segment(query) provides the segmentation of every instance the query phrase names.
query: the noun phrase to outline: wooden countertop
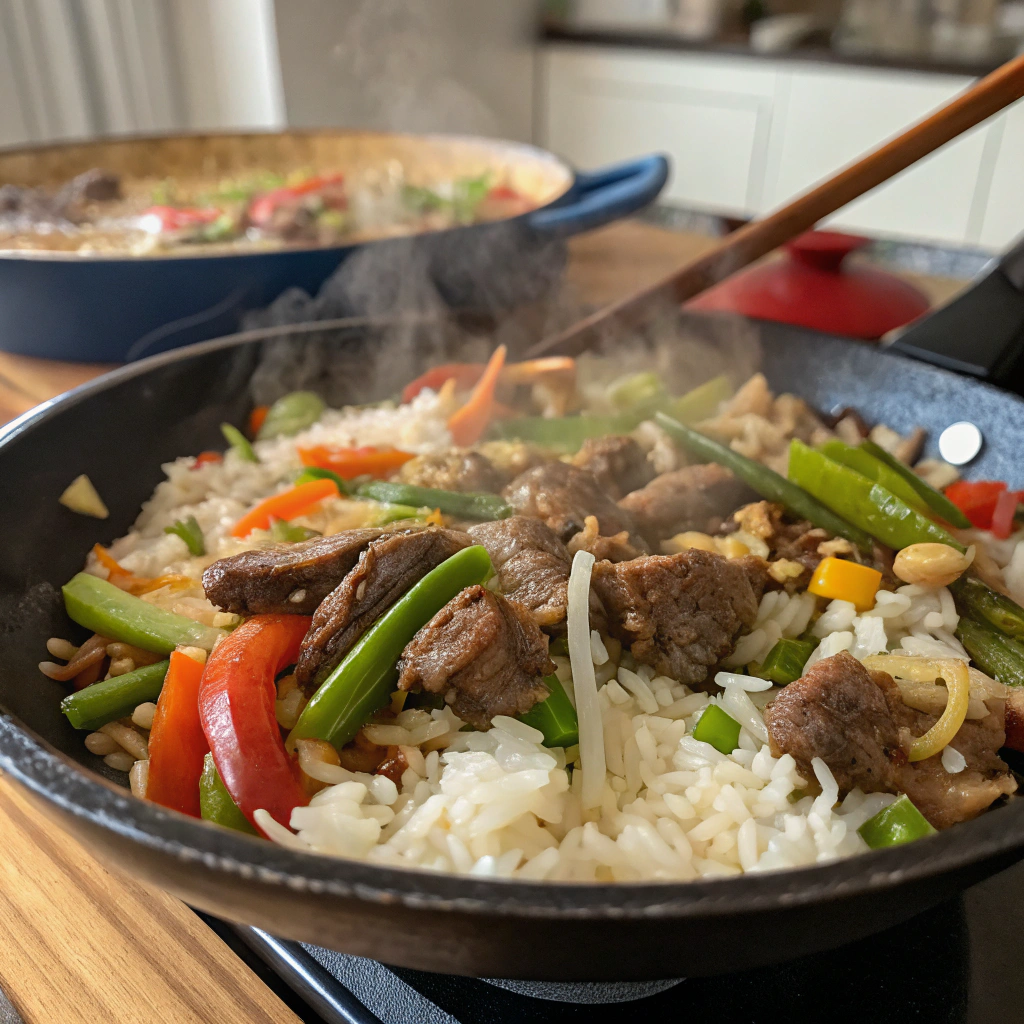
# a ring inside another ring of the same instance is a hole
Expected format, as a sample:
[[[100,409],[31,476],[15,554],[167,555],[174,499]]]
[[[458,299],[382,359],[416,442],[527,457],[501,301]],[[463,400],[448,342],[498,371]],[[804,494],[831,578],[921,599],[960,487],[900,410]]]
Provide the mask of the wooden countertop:
[[[0,944],[0,985],[26,1024],[134,1024],[162,1021],[168,1024],[253,1024],[299,1020],[200,919],[178,900],[106,867],[36,810],[12,783],[0,778],[0,833],[6,838],[0,860],[0,923],[7,940]],[[638,222],[624,222],[572,241],[568,286],[586,302],[608,302],[661,275],[713,244],[713,239],[669,231]],[[0,424],[104,371],[108,367],[47,361],[0,353]],[[915,278],[936,301],[947,297],[963,283]]]

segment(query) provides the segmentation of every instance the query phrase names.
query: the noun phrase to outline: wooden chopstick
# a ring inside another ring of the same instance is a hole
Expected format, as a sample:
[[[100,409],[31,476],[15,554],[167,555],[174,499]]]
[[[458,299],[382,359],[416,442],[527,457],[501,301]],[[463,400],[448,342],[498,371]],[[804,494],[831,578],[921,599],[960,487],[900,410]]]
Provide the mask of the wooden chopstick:
[[[601,339],[643,324],[653,312],[669,304],[681,304],[811,228],[818,222],[910,166],[1024,96],[1024,54],[1003,65],[934,114],[777,211],[753,221],[723,239],[719,245],[659,281],[595,313],[559,333],[541,340],[524,354],[523,359],[552,354],[577,355]]]

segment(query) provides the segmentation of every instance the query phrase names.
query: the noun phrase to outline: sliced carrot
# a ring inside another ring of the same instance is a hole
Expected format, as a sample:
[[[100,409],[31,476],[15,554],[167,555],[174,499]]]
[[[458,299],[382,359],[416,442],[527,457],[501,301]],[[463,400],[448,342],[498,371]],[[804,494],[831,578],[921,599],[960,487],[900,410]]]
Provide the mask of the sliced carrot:
[[[483,374],[464,405],[448,419],[448,428],[456,445],[463,446],[472,444],[479,440],[489,424],[493,411],[495,390],[499,376],[504,366],[507,351],[506,346],[502,345],[495,350]]]
[[[269,411],[269,406],[261,405],[253,408],[250,414],[248,422],[248,434],[251,439],[255,439],[264,423]]]
[[[155,578],[141,577],[126,569],[110,555],[109,551],[97,542],[93,547],[92,551],[100,565],[107,569],[109,582],[127,592],[137,596],[168,586],[179,590],[188,588],[193,583],[189,577],[176,574],[167,574]]]
[[[315,446],[306,448],[299,448],[299,455],[304,465],[330,470],[347,480],[366,475],[378,478],[388,475],[413,458],[413,454],[395,449],[384,449],[369,447],[340,449],[323,446]]]
[[[185,654],[175,650],[170,656],[170,664],[160,693],[149,739],[149,771],[146,792],[147,799],[195,817],[200,817],[199,786],[205,756],[209,749],[199,714],[199,692],[204,666]]]
[[[290,520],[305,513],[320,502],[326,499],[339,496],[340,492],[336,483],[329,479],[318,479],[301,484],[272,496],[259,503],[239,520],[232,529],[231,534],[237,538],[246,538],[254,529],[269,529],[273,519]]]

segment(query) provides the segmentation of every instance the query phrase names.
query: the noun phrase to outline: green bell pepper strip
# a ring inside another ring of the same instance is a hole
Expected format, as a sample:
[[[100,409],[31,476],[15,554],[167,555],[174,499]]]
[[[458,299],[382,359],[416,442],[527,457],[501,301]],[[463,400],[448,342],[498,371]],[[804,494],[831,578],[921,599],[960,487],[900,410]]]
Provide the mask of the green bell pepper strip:
[[[242,460],[258,464],[259,459],[249,441],[239,429],[228,423],[222,423],[220,428],[223,435],[231,447]]]
[[[191,555],[198,557],[205,555],[206,549],[204,536],[195,516],[190,514],[186,519],[176,521],[173,525],[163,528],[166,534],[178,536],[186,545]]]
[[[859,447],[902,477],[920,496],[931,511],[956,528],[965,529],[971,528],[972,524],[960,508],[943,494],[928,484],[910,468],[880,446],[869,440],[864,440]]]
[[[61,703],[61,710],[76,729],[93,731],[108,723],[131,715],[137,705],[158,699],[170,662],[165,660],[151,665],[144,666],[127,673],[94,683],[64,698]]]
[[[322,398],[313,392],[305,391],[297,391],[285,395],[272,404],[257,434],[257,440],[262,440],[293,436],[308,428],[318,421],[324,413],[326,406]]]
[[[1001,634],[986,623],[979,622],[966,615],[962,615],[957,626],[956,634],[973,661],[981,670],[1005,685],[1014,686],[1024,686],[1024,648],[1017,642]]]
[[[371,525],[379,527],[398,521],[417,519],[421,520],[425,518],[424,510],[407,505],[385,505],[374,519]]]
[[[341,495],[351,495],[352,491],[351,484],[333,471],[319,467],[307,467],[296,477],[294,482],[296,486],[318,479],[331,479],[338,487]]]
[[[860,826],[858,832],[872,850],[904,844],[935,834],[936,830],[927,820],[904,793],[893,803],[886,807]]]
[[[662,379],[658,374],[652,371],[642,371],[622,378],[612,384],[608,389],[608,399],[615,408],[626,412],[639,404],[654,401],[665,401],[667,397]]]
[[[560,747],[565,748],[575,745],[579,740],[579,726],[576,712],[557,676],[552,674],[543,680],[550,690],[549,697],[518,717],[519,721],[532,727],[543,733],[543,745],[547,747]]]
[[[912,508],[885,488],[859,473],[835,462],[822,453],[795,439],[791,442],[788,478],[840,515],[896,552],[915,543],[929,542],[946,544],[962,552],[966,549],[944,528]]]
[[[188,618],[157,607],[120,589],[107,581],[87,573],[78,573],[62,589],[67,614],[76,622],[94,632],[157,654],[168,654],[179,646],[195,646],[211,650],[218,639],[225,635],[223,630],[207,626]]]
[[[222,826],[253,835],[258,835],[257,831],[247,819],[232,799],[225,786],[215,766],[212,753],[206,753],[204,761],[203,772],[200,779],[200,814],[202,818]]]
[[[358,496],[371,499],[385,504],[406,505],[417,509],[422,508],[438,509],[444,514],[466,519],[479,520],[495,520],[507,518],[514,513],[514,509],[508,505],[497,495],[484,493],[462,493],[384,481],[370,481],[359,486],[356,491]]]
[[[705,709],[693,730],[693,738],[699,741],[708,743],[723,754],[731,754],[738,745],[741,725],[716,704],[710,704]]]
[[[315,693],[303,711],[288,738],[287,747],[293,750],[296,739],[318,737],[340,747],[351,740],[376,710],[386,705],[397,683],[397,662],[406,646],[423,626],[451,600],[469,586],[485,582],[494,573],[490,559],[483,546],[475,545],[457,552],[426,575],[384,614],[361,638]]]
[[[773,647],[755,674],[778,685],[787,685],[802,677],[807,660],[817,647],[818,640],[781,639]]]
[[[831,440],[820,446],[819,450],[833,461],[859,473],[884,487],[917,511],[927,514],[930,510],[921,496],[905,479],[862,447],[855,448],[840,440]]]
[[[808,521],[834,535],[846,538],[864,551],[872,550],[871,538],[867,533],[843,519],[806,491],[765,466],[708,437],[672,418],[659,413],[654,420],[671,436],[697,457],[724,466],[765,499],[782,505],[792,514]]]
[[[716,414],[721,404],[732,396],[733,390],[728,378],[724,375],[713,378],[670,402],[670,406],[666,411],[677,420],[685,424],[692,424],[708,418]]]
[[[966,613],[979,621],[989,623],[999,632],[1013,638],[1024,639],[1024,609],[1009,598],[993,590],[977,577],[964,574],[949,587],[962,614]]]

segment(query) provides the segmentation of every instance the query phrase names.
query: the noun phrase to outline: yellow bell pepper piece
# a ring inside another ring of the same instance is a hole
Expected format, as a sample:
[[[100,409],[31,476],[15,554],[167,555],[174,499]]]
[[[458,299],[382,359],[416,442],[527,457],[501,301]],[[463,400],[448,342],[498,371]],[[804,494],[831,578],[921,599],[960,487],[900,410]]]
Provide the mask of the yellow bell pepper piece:
[[[876,594],[882,579],[881,571],[847,560],[827,556],[818,566],[808,587],[808,591],[818,596],[830,599],[837,599],[850,602],[861,612],[869,610],[874,606]]]

